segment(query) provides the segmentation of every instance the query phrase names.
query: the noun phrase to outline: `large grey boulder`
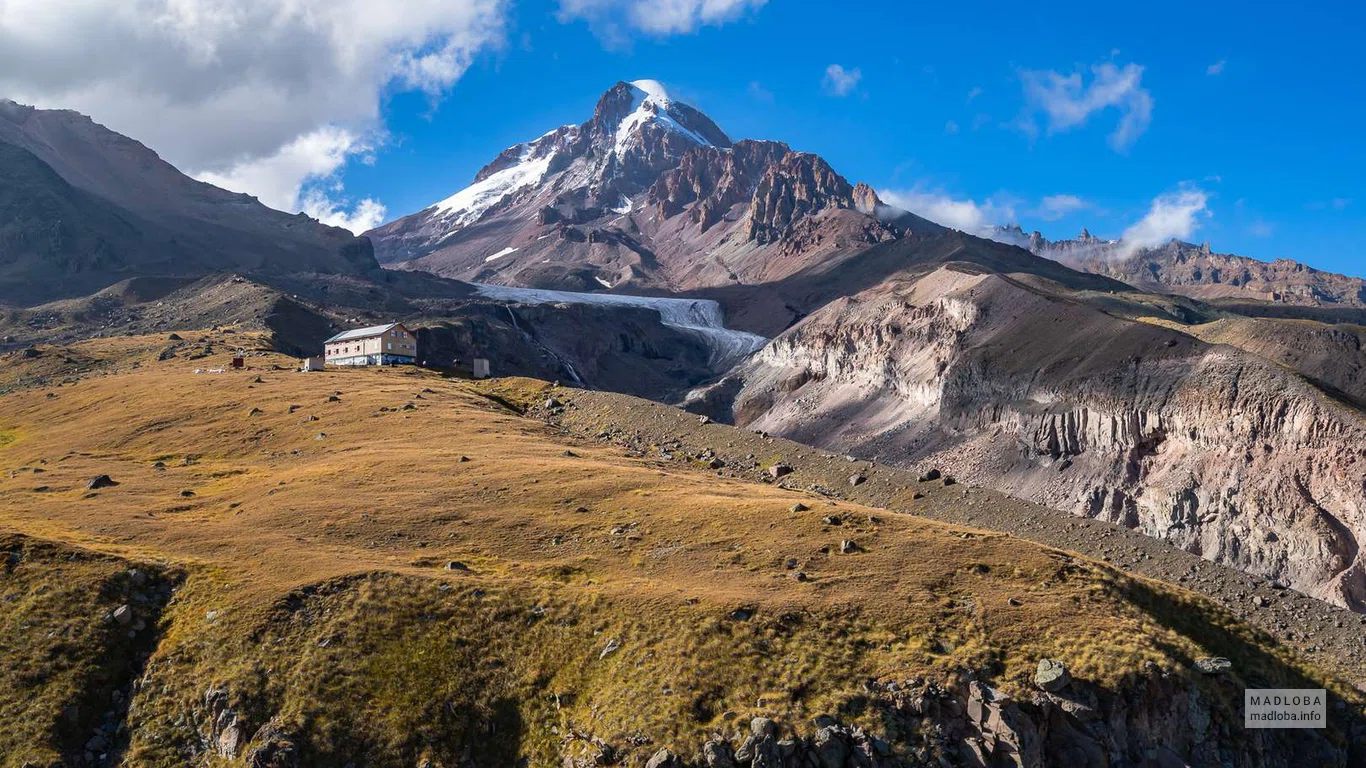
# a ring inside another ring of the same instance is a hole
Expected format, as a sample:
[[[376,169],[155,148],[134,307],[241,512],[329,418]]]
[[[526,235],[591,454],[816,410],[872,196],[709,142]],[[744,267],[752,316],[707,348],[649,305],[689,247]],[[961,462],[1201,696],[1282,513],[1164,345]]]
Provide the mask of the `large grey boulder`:
[[[1044,658],[1040,660],[1035,674],[1034,681],[1039,688],[1045,691],[1055,693],[1066,687],[1071,681],[1070,675],[1065,664],[1059,661]]]

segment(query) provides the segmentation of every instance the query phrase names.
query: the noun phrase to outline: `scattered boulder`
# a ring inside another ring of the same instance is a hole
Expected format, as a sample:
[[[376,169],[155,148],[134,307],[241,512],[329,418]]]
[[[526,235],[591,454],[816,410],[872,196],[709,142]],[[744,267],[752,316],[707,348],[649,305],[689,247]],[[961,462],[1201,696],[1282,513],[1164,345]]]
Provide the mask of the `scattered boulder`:
[[[702,415],[698,417],[698,422],[703,425],[711,424],[711,420],[707,415]]]
[[[777,463],[767,468],[767,474],[774,479],[778,479],[788,475],[794,471],[792,467],[782,463]]]
[[[807,505],[799,502],[792,505],[789,511],[795,513],[807,511],[810,509]]]
[[[933,468],[921,474],[918,478],[919,482],[930,482],[939,479],[941,476],[941,472],[937,468]]]
[[[87,490],[95,490],[120,485],[107,474],[102,474],[94,477],[87,483]]]
[[[1045,658],[1039,661],[1034,678],[1035,685],[1044,691],[1055,693],[1066,687],[1071,681],[1070,674],[1065,664],[1059,661]]]
[[[326,402],[340,402],[341,398],[336,395],[329,395]]]
[[[683,768],[683,764],[681,760],[668,749],[660,749],[645,763],[645,768]]]
[[[620,642],[617,638],[610,638],[606,644],[600,652],[599,659],[604,659],[609,655],[618,651],[621,647]]]
[[[848,481],[850,485],[855,487],[864,484],[868,478],[861,474],[855,474],[850,476]]]
[[[703,758],[707,768],[737,768],[734,752],[729,743],[719,736],[715,736],[703,745]]]
[[[194,491],[186,489],[181,491],[179,495],[186,498],[193,497],[196,495]]]
[[[254,407],[249,410],[248,415],[249,417],[253,417],[261,414],[264,412],[259,408]]]
[[[1224,674],[1232,670],[1232,664],[1229,659],[1222,657],[1203,657],[1195,660],[1195,667],[1201,672],[1207,675],[1219,675]]]
[[[450,571],[469,572],[470,568],[462,562],[453,560],[446,563],[445,570]]]
[[[132,610],[129,605],[125,604],[117,608],[112,615],[113,619],[121,626],[127,626],[131,624],[134,618]]]
[[[852,554],[860,551],[861,547],[854,541],[850,539],[844,539],[840,545],[840,552],[843,554]]]
[[[299,757],[293,738],[276,723],[272,722],[261,727],[251,741],[255,746],[246,753],[246,765],[250,768],[295,768],[299,763]]]
[[[472,460],[469,457],[462,455],[457,459],[458,463],[466,463]]]
[[[943,486],[951,486],[956,484],[956,479],[952,476],[943,476]]]
[[[171,333],[167,336],[167,340],[172,341],[181,341],[184,339],[176,333]]]

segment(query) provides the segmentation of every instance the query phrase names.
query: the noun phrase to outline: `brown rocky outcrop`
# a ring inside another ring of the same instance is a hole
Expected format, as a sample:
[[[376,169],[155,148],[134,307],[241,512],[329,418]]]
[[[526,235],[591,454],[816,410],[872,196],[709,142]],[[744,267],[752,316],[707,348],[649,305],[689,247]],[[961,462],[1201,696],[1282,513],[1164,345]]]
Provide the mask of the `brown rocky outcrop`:
[[[870,683],[869,707],[883,724],[875,732],[824,714],[802,724],[780,723],[756,716],[743,731],[732,734],[717,733],[700,745],[688,745],[686,750],[661,749],[653,753],[646,766],[714,768],[908,768],[932,765],[1099,768],[1231,765],[1287,768],[1298,765],[1349,766],[1362,755],[1314,730],[1279,730],[1245,731],[1237,714],[1185,677],[1151,666],[1114,690],[1075,680],[1055,693],[1039,691],[1015,698],[972,678],[947,687],[921,680]],[[586,768],[593,764],[585,759],[566,758],[565,765]],[[603,744],[595,754],[618,753],[612,746]]]

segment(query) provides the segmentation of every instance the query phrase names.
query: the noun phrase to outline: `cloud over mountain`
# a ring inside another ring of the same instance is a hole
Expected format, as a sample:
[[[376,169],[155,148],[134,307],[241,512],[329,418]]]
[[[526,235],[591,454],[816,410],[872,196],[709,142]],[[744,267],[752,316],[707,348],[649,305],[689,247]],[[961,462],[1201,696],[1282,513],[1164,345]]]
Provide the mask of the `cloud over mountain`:
[[[1173,239],[1188,239],[1198,228],[1201,220],[1210,216],[1207,193],[1197,187],[1186,186],[1175,191],[1161,195],[1153,200],[1146,215],[1125,230],[1121,238],[1119,256],[1126,258],[1142,249],[1160,246]]]
[[[621,36],[623,26],[654,35],[663,35],[692,32],[703,26],[716,25],[736,19],[748,11],[762,7],[768,0],[560,0],[560,15],[562,19],[580,18],[589,21],[613,38]]]
[[[8,0],[0,17],[0,92],[17,101],[84,111],[117,131],[139,138],[187,172],[240,191],[251,192],[277,208],[331,213],[332,224],[346,221],[334,176],[349,158],[367,152],[383,129],[379,108],[385,91],[421,91],[436,96],[456,82],[479,52],[501,43],[506,9],[504,0],[395,0],[381,5],[361,0],[151,0],[129,3],[112,0]],[[372,212],[377,202],[356,204]]]

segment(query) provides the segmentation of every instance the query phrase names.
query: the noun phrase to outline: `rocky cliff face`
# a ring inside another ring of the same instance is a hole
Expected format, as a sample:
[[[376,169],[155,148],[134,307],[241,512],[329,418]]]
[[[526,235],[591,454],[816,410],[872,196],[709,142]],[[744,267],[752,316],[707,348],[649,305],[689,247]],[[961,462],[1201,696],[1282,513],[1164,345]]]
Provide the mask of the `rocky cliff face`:
[[[768,280],[788,275],[834,254],[850,253],[895,236],[901,226],[880,216],[881,205],[871,187],[851,185],[818,156],[796,152],[780,142],[744,140],[734,143],[703,113],[670,97],[657,82],[618,83],[599,99],[591,119],[578,126],[567,126],[505,151],[478,173],[474,184],[430,208],[371,231],[381,261],[461,279],[564,290],[599,290],[625,287],[677,290]]]
[[[1183,333],[1115,318],[1059,293],[1051,294],[1002,275],[969,273],[946,267],[899,287],[882,286],[831,304],[780,336],[714,390],[737,423],[822,446],[904,464],[936,464],[964,478],[1057,508],[1126,525],[1206,557],[1269,576],[1343,606],[1366,611],[1366,570],[1359,544],[1366,531],[1366,424],[1359,411],[1339,405],[1299,376],[1244,351],[1202,343]]]

